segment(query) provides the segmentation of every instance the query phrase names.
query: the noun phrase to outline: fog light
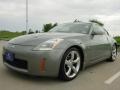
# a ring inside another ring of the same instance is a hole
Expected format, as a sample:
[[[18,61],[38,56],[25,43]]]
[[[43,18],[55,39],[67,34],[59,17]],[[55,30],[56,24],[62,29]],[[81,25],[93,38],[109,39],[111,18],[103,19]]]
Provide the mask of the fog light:
[[[45,71],[45,65],[46,61],[45,58],[41,58],[40,61],[40,71],[43,72]]]

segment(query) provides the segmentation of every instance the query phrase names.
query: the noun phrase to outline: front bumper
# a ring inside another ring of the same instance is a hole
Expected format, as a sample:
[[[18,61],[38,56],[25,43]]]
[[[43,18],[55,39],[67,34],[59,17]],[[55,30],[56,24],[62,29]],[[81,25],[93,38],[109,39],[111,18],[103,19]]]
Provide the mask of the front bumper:
[[[41,76],[52,76],[57,77],[59,73],[59,69],[62,56],[63,51],[62,49],[58,49],[47,51],[32,51],[33,47],[34,46],[25,46],[15,45],[15,47],[14,48],[9,46],[10,45],[6,45],[3,50],[3,59],[4,65],[13,70],[24,73],[32,75]],[[26,68],[22,68],[12,64],[5,61],[4,56],[5,52],[10,52],[14,53],[15,60],[17,59],[18,61],[18,59],[26,62],[27,64],[26,63],[27,67]],[[40,60],[41,58],[45,58],[45,69],[44,71],[40,71]]]

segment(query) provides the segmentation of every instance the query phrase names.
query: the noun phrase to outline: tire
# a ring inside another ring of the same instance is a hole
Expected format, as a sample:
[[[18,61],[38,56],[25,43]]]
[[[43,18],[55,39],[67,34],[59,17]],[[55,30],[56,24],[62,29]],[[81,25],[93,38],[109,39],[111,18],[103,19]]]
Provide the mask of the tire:
[[[78,49],[74,48],[71,48],[67,50],[63,56],[60,67],[59,75],[59,79],[66,81],[69,81],[74,79],[78,74],[80,70],[81,66],[81,54],[80,54]]]
[[[111,57],[107,60],[112,62],[116,60],[117,54],[117,46],[115,44],[112,46]]]

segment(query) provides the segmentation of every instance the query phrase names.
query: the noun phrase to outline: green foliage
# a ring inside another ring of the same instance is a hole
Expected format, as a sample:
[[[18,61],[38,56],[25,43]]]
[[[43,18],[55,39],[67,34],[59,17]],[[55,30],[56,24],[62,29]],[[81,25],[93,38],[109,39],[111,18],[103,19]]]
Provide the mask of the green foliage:
[[[118,42],[116,43],[119,43],[120,45],[120,36],[117,36],[113,38]]]
[[[24,31],[20,32],[24,35],[26,34],[26,31]]]
[[[58,25],[57,23],[54,24],[51,23],[43,25],[43,32],[47,32],[51,29]]]
[[[56,24],[53,24],[52,28],[56,27],[58,24],[59,23],[54,23]]]
[[[75,18],[74,23],[77,22],[82,22],[80,21],[77,19],[76,20]]]
[[[20,32],[16,32],[4,31],[0,31],[0,40],[9,40],[15,37],[20,36],[25,34],[25,31]]]
[[[95,19],[91,19],[90,21],[89,19],[89,22],[96,23],[100,25],[100,26],[104,26],[105,25],[101,22]]]
[[[38,29],[37,31],[36,29],[35,33],[39,33]]]
[[[34,33],[32,29],[30,27],[28,34],[33,34]]]

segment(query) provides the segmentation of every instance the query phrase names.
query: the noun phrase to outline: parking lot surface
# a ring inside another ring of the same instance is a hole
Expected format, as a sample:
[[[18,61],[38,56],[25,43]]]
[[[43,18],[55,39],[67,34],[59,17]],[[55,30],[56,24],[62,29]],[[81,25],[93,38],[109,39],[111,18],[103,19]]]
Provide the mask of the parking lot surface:
[[[104,61],[91,66],[87,68],[83,71],[81,71],[77,78],[76,78],[73,80],[68,82],[64,82],[57,79],[58,78],[38,77],[30,76],[14,72],[9,70],[3,65],[2,58],[2,49],[3,45],[7,42],[3,41],[0,41],[0,90],[120,90],[120,55],[118,52],[118,56],[116,61],[114,62],[108,62]]]

